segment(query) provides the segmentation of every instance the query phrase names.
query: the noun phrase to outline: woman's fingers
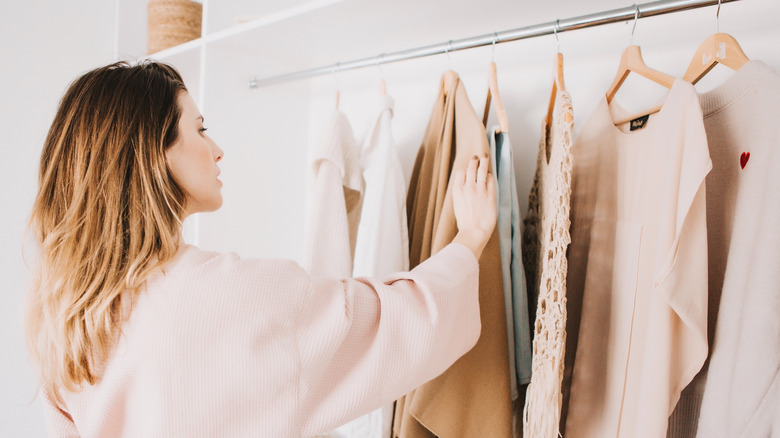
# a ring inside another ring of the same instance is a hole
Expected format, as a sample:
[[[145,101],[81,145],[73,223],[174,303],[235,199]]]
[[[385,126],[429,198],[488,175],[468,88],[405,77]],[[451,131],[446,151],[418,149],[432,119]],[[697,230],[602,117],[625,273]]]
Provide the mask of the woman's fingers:
[[[495,187],[494,182],[495,184],[494,178],[488,178],[487,181],[487,191],[488,197],[495,200]]]
[[[489,156],[486,154],[480,157],[474,155],[469,161],[465,169],[460,169],[456,172],[455,179],[456,183],[453,189],[453,205],[458,231],[455,241],[462,243],[472,249],[478,259],[482,249],[493,232],[496,222],[497,209],[495,197],[495,185],[493,177],[488,173],[489,163]]]
[[[466,169],[466,173],[465,182],[467,183],[475,181],[477,173],[478,166],[480,162],[479,162],[478,158],[475,154],[470,161]]]
[[[476,183],[486,184],[488,180],[489,157],[485,155],[481,157],[474,155],[469,162],[465,172],[465,181],[461,180],[459,174],[456,180],[462,184],[471,182]]]
[[[478,183],[487,183],[488,170],[489,164],[487,155],[485,155],[479,158],[479,166],[477,170],[476,179]]]

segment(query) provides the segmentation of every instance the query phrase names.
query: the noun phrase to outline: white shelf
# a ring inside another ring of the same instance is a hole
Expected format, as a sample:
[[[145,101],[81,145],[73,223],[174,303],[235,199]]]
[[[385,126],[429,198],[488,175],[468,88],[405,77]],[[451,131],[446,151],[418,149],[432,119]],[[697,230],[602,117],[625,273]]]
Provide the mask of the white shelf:
[[[197,55],[204,43],[204,38],[198,38],[179,45],[168,48],[145,56],[146,58],[164,61],[182,55],[192,54]]]
[[[207,32],[206,36],[148,55],[149,58],[164,60],[172,56],[195,49],[202,46],[250,33],[258,29],[298,17],[341,2],[346,0],[317,0],[301,3],[291,8],[280,10],[276,10],[272,13],[262,14],[251,14],[257,17],[246,22],[229,26],[217,25],[223,29],[214,32]],[[213,18],[207,16],[209,24]],[[245,13],[246,17],[251,16]],[[226,15],[223,11],[221,15]]]
[[[204,37],[147,56],[159,60],[175,59],[180,55],[197,56],[198,48],[230,51],[259,59],[254,70],[242,72],[242,77],[256,76],[260,78],[357,59],[484,34],[595,12],[592,3],[570,0],[557,0],[555,8],[545,4],[530,7],[523,2],[504,0],[486,0],[478,4],[470,1],[428,0],[424,2],[417,0],[290,0],[283,2],[259,2],[251,0],[204,0]],[[146,0],[117,0],[119,4],[119,55],[144,59],[146,39]],[[744,9],[750,9],[746,1],[726,4],[721,14],[724,23]],[[600,0],[598,10],[624,8],[629,4],[624,0]],[[749,17],[754,26],[767,26],[772,16],[760,15]],[[683,14],[691,17],[714,16],[714,7]],[[654,38],[680,38],[688,30],[684,27]],[[251,21],[234,25],[239,16],[257,16]],[[567,39],[576,37],[567,33],[560,36],[564,50]],[[640,23],[637,33],[642,34],[644,26]],[[549,37],[551,48],[555,38]]]
[[[392,2],[381,0],[318,0],[310,1],[294,0],[266,5],[247,0],[217,1],[204,0],[204,16],[205,37],[147,56],[159,60],[165,60],[200,47],[214,48],[218,50],[240,50],[251,56],[262,57],[273,61],[259,67],[258,71],[244,72],[245,77],[252,74],[262,77],[391,52],[519,27],[525,25],[594,12],[587,2],[567,2],[564,17],[551,16],[548,8],[530,8],[520,2],[503,0],[486,0],[478,5],[470,2],[451,2],[447,0],[396,0]],[[601,9],[626,7],[626,0],[604,0],[599,4]],[[253,21],[233,25],[238,16],[258,15]],[[142,0],[121,0],[137,4]],[[485,16],[491,19],[474,19]],[[287,8],[281,10],[281,3]]]
[[[283,2],[264,2],[246,1],[218,2],[219,7],[209,13],[209,34],[207,38],[207,43],[243,33],[258,28],[304,15],[338,3],[344,2],[346,0],[287,0]],[[235,23],[238,18],[251,19],[240,24]]]

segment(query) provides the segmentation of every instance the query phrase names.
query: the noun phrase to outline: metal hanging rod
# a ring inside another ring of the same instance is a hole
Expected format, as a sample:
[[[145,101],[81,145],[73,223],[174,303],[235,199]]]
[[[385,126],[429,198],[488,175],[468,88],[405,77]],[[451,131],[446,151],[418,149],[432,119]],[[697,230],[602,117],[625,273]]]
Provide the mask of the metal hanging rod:
[[[426,46],[345,62],[259,79],[253,78],[249,81],[250,88],[254,88],[326,74],[355,69],[439,54],[447,54],[451,52],[536,37],[607,24],[710,6],[739,0],[660,0],[652,2],[633,5],[621,8],[524,27]]]

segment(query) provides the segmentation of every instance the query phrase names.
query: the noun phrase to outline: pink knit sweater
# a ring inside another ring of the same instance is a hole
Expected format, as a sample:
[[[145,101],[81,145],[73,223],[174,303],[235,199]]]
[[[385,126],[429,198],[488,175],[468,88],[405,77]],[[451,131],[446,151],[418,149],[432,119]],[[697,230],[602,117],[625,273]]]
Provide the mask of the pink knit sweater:
[[[410,272],[394,274],[382,280],[311,277],[294,262],[278,260],[243,260],[232,254],[216,254],[186,245],[162,273],[151,278],[145,291],[136,298],[118,344],[105,365],[100,382],[75,393],[63,392],[64,406],[55,406],[47,393],[43,398],[50,435],[65,437],[311,437],[394,400],[442,372],[476,343],[480,332],[478,300],[478,263],[469,249],[453,243]]]

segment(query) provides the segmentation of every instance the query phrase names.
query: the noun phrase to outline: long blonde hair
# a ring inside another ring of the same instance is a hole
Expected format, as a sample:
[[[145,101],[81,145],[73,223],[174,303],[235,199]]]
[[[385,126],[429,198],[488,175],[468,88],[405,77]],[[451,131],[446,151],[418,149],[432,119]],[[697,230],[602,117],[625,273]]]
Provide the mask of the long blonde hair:
[[[40,248],[40,258],[34,283],[28,295],[25,325],[28,350],[40,368],[41,385],[56,401],[61,401],[59,390],[78,391],[84,382],[92,384],[98,380],[101,363],[115,344],[123,318],[123,301],[129,300],[152,271],[171,259],[178,250],[186,196],[167,167],[165,151],[177,140],[180,110],[176,96],[187,91],[180,75],[173,67],[157,62],[144,62],[138,65],[118,63],[92,70],[73,82],[62,99],[44,144],[39,171],[39,186],[29,225]]]

